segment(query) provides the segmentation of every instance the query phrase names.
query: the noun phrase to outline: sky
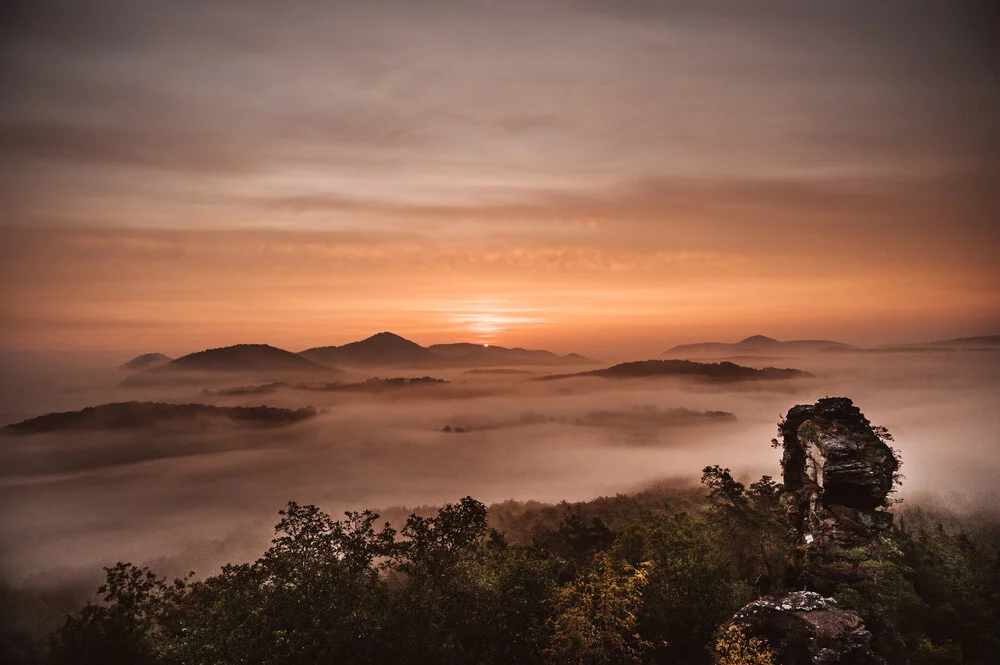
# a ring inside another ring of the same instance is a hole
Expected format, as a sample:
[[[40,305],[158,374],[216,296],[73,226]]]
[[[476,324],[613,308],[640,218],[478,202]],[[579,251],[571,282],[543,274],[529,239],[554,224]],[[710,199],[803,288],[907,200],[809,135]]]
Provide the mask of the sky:
[[[652,353],[682,342],[738,339],[758,332],[781,338],[818,337],[869,344],[1000,333],[1000,123],[1000,64],[996,9],[964,2],[677,2],[577,0],[271,1],[14,0],[4,3],[0,53],[0,351],[122,349],[176,354],[238,342],[265,342],[292,349],[347,342],[387,329],[423,343],[470,341],[588,353]]]

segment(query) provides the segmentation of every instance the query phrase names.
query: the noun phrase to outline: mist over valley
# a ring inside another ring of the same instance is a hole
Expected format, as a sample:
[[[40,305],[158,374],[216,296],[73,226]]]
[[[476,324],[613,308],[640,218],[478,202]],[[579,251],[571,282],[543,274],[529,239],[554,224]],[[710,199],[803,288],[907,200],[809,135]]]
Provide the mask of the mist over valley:
[[[817,351],[777,358],[801,371],[765,380],[718,380],[710,375],[619,376],[614,381],[586,375],[539,382],[538,366],[470,371],[445,363],[430,376],[409,375],[410,368],[385,363],[379,370],[330,368],[332,382],[304,380],[299,367],[231,364],[183,374],[183,381],[125,382],[115,356],[8,355],[3,358],[3,392],[18,398],[4,401],[2,417],[10,433],[0,436],[0,493],[5,537],[0,560],[5,585],[33,599],[22,623],[48,626],[92,587],[102,567],[124,558],[173,575],[192,569],[207,575],[226,562],[250,559],[267,545],[277,509],[290,500],[317,505],[335,515],[349,509],[378,508],[402,515],[406,507],[440,505],[469,494],[488,504],[508,501],[577,501],[636,491],[663,482],[681,488],[693,486],[703,466],[721,462],[743,477],[773,472],[778,456],[770,445],[779,416],[791,406],[827,395],[851,395],[873,422],[889,427],[905,463],[904,499],[997,515],[1000,499],[996,486],[1000,368],[995,351],[888,354],[830,354]],[[768,367],[776,357],[771,355],[743,363]],[[125,375],[163,373],[165,365]],[[265,422],[246,420],[256,411]],[[248,376],[267,383],[242,383]]]

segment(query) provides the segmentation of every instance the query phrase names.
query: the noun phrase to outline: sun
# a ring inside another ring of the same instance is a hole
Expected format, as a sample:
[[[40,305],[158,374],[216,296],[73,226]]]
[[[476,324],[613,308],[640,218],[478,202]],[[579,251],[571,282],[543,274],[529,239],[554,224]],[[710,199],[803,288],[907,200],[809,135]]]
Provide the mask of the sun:
[[[531,325],[537,324],[539,320],[531,316],[525,316],[523,312],[504,307],[492,301],[488,303],[477,303],[469,308],[453,312],[449,318],[462,330],[474,337],[474,342],[485,348],[495,345],[505,333]]]

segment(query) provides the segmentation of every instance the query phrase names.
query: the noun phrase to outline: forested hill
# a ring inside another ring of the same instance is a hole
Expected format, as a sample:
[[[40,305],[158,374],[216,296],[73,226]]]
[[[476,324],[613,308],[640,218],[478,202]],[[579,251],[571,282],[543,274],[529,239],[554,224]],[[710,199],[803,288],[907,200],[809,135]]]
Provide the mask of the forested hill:
[[[4,430],[9,433],[24,434],[64,431],[86,431],[148,428],[163,423],[182,423],[220,421],[232,424],[250,425],[282,425],[295,423],[317,416],[317,411],[310,407],[291,409],[266,406],[220,406],[191,403],[182,404],[132,401],[105,404],[76,411],[50,413],[8,425]]]
[[[813,376],[806,371],[790,368],[776,368],[772,367],[758,368],[747,367],[726,361],[714,363],[707,363],[685,360],[644,360],[617,364],[608,368],[576,373],[551,375],[541,377],[537,380],[554,380],[588,376],[618,379],[678,376],[687,377],[694,377],[718,381],[774,380],[808,377]]]

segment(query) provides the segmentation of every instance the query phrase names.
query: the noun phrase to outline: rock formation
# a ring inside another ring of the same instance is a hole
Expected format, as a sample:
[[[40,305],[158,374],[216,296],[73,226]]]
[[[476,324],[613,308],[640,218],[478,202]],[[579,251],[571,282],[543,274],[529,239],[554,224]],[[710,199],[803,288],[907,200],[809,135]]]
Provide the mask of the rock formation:
[[[880,537],[891,528],[892,516],[885,508],[899,468],[899,463],[891,449],[849,398],[825,398],[812,405],[799,405],[791,408],[781,426],[783,480],[790,520],[797,532],[799,543],[800,578],[794,582],[824,593],[832,593],[838,583],[849,581],[859,549],[880,547]]]
[[[823,398],[814,404],[793,406],[780,426],[784,491],[789,520],[798,537],[798,547],[791,553],[792,567],[790,586],[804,590],[758,599],[737,612],[732,622],[744,626],[749,634],[765,639],[781,665],[836,663],[876,664],[884,662],[870,648],[872,636],[856,613],[839,608],[831,597],[839,584],[857,581],[857,562],[878,557],[884,545],[882,537],[892,525],[892,515],[885,510],[899,470],[899,462],[886,442],[885,432],[877,431],[848,398]]]
[[[733,622],[742,626],[753,635],[763,638],[777,657],[777,665],[795,665],[836,663],[855,665],[882,665],[883,660],[873,653],[870,646],[872,636],[856,613],[838,608],[833,600],[811,591],[797,591],[774,597],[765,597],[752,602],[739,611],[734,617]]]

